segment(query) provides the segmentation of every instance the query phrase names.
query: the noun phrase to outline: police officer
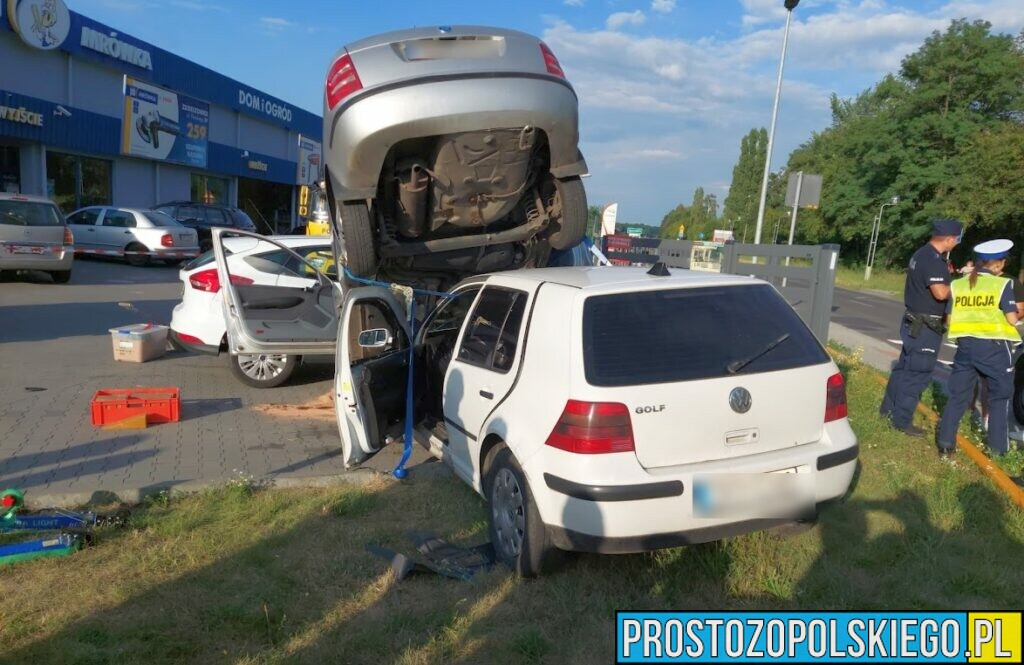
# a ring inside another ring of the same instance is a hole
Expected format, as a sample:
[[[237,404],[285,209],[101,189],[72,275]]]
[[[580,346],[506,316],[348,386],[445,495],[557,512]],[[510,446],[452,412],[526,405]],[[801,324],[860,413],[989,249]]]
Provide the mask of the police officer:
[[[904,292],[905,311],[900,332],[902,343],[901,355],[893,367],[880,409],[881,415],[888,418],[893,426],[911,436],[921,436],[925,432],[912,424],[913,415],[921,395],[928,384],[935,366],[943,335],[944,302],[949,298],[951,277],[948,261],[944,256],[959,243],[963,225],[958,221],[950,219],[934,220],[931,240],[914,253],[909,263]]]
[[[957,342],[957,350],[948,387],[950,396],[941,418],[937,440],[940,456],[947,457],[954,453],[958,425],[968,405],[979,376],[983,378],[987,386],[988,424],[988,444],[994,456],[1005,454],[1008,449],[1009,402],[1014,390],[1014,352],[1021,339],[1016,327],[1018,312],[1011,279],[1000,276],[1013,243],[1008,240],[993,240],[974,247],[981,266],[967,278],[953,282],[949,304],[949,338]]]

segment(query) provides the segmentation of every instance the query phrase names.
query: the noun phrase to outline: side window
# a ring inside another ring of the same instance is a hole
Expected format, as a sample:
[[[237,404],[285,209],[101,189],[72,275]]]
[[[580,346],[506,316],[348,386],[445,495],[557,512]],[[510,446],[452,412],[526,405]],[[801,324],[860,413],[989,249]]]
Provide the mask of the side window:
[[[507,372],[513,364],[527,298],[527,294],[519,291],[491,287],[485,288],[472,315],[458,355],[460,361],[501,372]]]
[[[337,270],[334,260],[332,248],[327,245],[302,248],[295,248],[296,252],[305,259],[308,263],[303,262],[290,255],[285,267],[297,276],[308,278],[315,278],[314,272],[310,264],[326,276],[333,278],[337,278]]]
[[[99,216],[100,209],[96,208],[90,208],[78,212],[70,216],[67,220],[68,224],[81,225],[95,225],[96,222]]]
[[[385,302],[375,300],[358,301],[353,307],[348,331],[349,337],[349,351],[351,363],[356,363],[408,348],[408,341],[404,330],[391,309]],[[372,330],[385,330],[388,341],[381,346],[365,347],[359,344],[360,333]]]
[[[136,227],[136,221],[133,214],[128,212],[114,209],[108,209],[103,219],[103,226],[110,226],[122,228],[132,228]]]
[[[424,332],[425,337],[446,332],[458,333],[480,289],[476,288],[468,288],[459,292],[458,297],[447,300],[434,312]]]

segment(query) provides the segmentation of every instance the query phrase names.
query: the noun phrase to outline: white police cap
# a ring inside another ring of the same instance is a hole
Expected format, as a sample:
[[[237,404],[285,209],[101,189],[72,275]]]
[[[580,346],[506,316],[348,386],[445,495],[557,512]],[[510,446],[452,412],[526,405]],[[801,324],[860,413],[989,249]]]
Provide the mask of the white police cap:
[[[981,243],[974,247],[975,252],[981,260],[998,260],[1006,257],[1013,246],[1013,241],[1006,239],[997,239]]]

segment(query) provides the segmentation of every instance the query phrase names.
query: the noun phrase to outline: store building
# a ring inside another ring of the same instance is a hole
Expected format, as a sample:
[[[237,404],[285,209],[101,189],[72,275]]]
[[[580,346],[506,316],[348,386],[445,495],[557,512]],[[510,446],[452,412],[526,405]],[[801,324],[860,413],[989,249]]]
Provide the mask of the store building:
[[[0,190],[49,196],[67,212],[83,206],[101,204],[147,207],[170,201],[185,200],[235,205],[247,211],[262,231],[288,229],[295,221],[297,186],[317,179],[320,166],[321,117],[67,9],[63,0],[0,0]]]

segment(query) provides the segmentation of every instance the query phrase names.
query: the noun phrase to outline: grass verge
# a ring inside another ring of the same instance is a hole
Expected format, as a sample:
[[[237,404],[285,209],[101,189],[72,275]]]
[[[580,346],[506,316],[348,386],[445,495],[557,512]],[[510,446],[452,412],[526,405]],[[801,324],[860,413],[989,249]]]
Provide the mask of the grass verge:
[[[902,297],[905,279],[905,272],[875,268],[870,281],[864,281],[864,266],[845,266],[839,265],[836,270],[836,286],[852,290],[871,291],[880,291],[895,297]]]
[[[861,471],[850,497],[824,509],[816,527],[788,537],[763,532],[708,545],[625,556],[575,555],[557,572],[541,580],[519,581],[500,568],[467,583],[424,577],[394,582],[384,562],[364,552],[366,542],[403,546],[402,533],[411,528],[431,531],[455,541],[479,542],[487,536],[482,501],[454,478],[384,480],[371,486],[304,491],[253,490],[241,482],[190,498],[154,501],[138,509],[129,528],[103,534],[98,546],[66,559],[32,562],[0,571],[0,662],[123,663],[379,663],[606,662],[612,658],[615,609],[985,609],[1018,607],[1024,590],[1019,554],[1024,543],[1024,512],[1014,507],[969,463],[940,463],[929,440],[908,438],[887,428],[876,414],[882,390],[867,369],[846,361],[851,422],[861,441]]]

